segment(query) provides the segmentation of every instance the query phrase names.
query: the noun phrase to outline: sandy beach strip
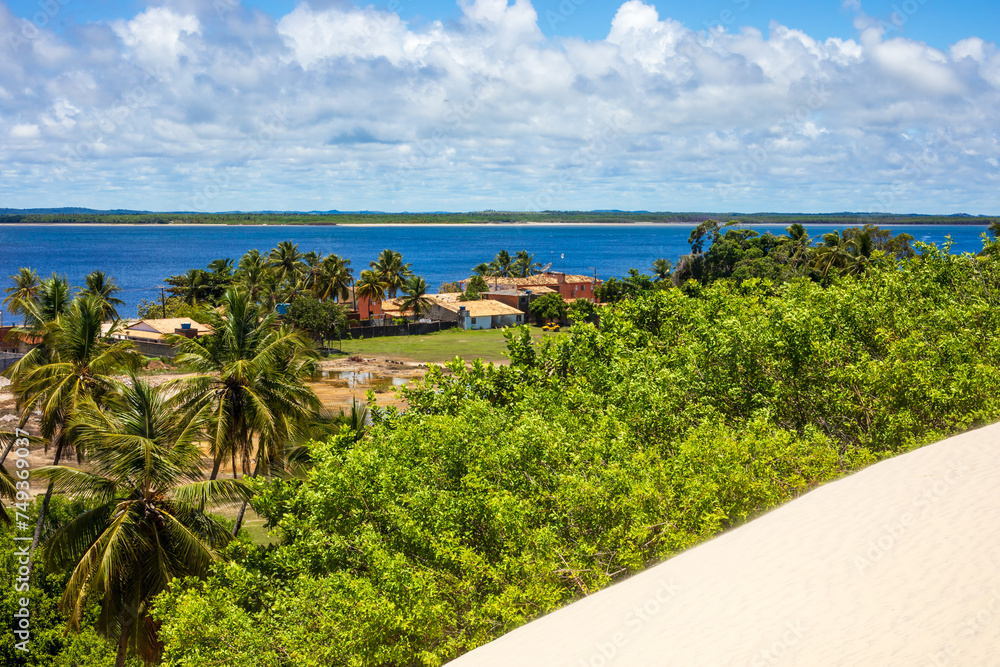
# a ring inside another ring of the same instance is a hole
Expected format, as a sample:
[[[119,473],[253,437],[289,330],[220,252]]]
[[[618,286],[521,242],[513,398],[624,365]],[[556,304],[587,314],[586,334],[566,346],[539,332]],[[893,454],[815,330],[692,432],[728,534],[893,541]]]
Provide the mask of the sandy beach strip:
[[[759,518],[624,581],[514,631],[448,664],[458,667],[616,667],[821,665],[825,666],[1000,666],[1000,423],[963,434],[886,461],[818,489]]]

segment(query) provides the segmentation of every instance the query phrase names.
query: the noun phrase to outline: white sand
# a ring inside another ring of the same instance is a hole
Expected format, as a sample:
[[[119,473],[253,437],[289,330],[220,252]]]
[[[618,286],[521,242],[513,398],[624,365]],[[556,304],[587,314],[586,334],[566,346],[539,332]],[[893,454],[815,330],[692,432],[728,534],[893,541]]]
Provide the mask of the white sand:
[[[737,666],[803,665],[968,667],[1000,665],[1000,424],[958,436],[882,463],[818,489],[743,526],[677,556],[630,579],[529,624],[448,664],[462,667]]]

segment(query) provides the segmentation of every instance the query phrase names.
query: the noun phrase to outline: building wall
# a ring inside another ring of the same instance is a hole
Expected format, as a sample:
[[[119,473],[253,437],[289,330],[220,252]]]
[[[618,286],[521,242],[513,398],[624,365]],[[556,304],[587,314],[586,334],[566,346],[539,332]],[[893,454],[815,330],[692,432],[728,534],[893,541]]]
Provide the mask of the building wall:
[[[464,328],[468,330],[490,329],[493,328],[493,316],[479,316],[477,317],[465,316]]]

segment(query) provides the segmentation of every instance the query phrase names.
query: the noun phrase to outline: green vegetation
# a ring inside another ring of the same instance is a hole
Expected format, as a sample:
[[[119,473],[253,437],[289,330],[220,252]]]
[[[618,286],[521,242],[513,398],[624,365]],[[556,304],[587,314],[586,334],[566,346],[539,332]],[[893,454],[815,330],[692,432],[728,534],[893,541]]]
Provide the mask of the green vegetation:
[[[953,256],[938,248],[918,246],[919,255],[901,260],[875,251],[862,273],[829,274],[825,285],[803,276],[778,283],[757,278],[715,281],[694,292],[653,288],[601,311],[602,329],[585,324],[536,346],[526,328],[507,331],[511,366],[451,363],[407,389],[408,412],[374,409],[375,426],[359,441],[345,433],[310,445],[314,465],[304,480],[257,482],[254,504],[281,541],[266,549],[238,542],[205,581],[178,581],[155,603],[168,665],[437,665],[545,613],[663,559],[834,478],[878,460],[1000,417],[1000,263],[994,254]]]
[[[561,295],[555,292],[551,292],[540,296],[529,303],[529,311],[535,316],[536,320],[540,325],[543,322],[562,322],[566,317],[568,310],[568,305]]]
[[[495,354],[505,344],[509,366],[453,359],[404,389],[407,411],[370,405],[370,426],[359,406],[342,426],[322,417],[305,381],[316,355],[305,338],[277,326],[244,282],[222,294],[211,337],[174,339],[197,376],[161,390],[115,382],[111,372],[134,367],[139,355],[102,338],[96,323],[107,304],[95,294],[70,299],[62,280],[18,281],[8,295],[45,343],[8,372],[22,408],[39,406],[57,454],[70,443],[89,466],[87,475],[59,465],[46,472],[74,501],[52,496],[50,512],[39,524],[38,632],[45,661],[14,654],[9,664],[121,665],[132,654],[178,666],[437,666],[539,616],[630,575],[848,472],[1000,417],[1000,241],[984,238],[983,253],[958,255],[873,228],[850,229],[812,249],[807,232],[791,226],[786,237],[763,236],[712,222],[692,233],[692,253],[674,267],[655,262],[652,277],[634,270],[616,284],[611,304],[597,309],[601,327],[577,322],[569,333],[543,335],[529,328],[350,341],[348,353],[386,358],[450,359],[464,343]],[[248,492],[272,539],[239,530],[244,508],[235,516],[233,540],[204,511],[215,501],[237,501]],[[267,271],[303,299],[310,271],[322,272],[323,258],[288,247]],[[216,464],[211,478],[195,465],[193,443],[204,438]],[[221,482],[215,474],[238,459],[243,478]],[[0,563],[13,563],[9,539],[0,546]],[[388,289],[388,274],[373,266],[370,273]],[[96,553],[108,553],[107,568],[93,568]],[[8,580],[0,605],[14,605]],[[68,621],[80,634],[62,635],[58,628]],[[107,537],[128,523],[119,544]],[[12,645],[0,642],[0,655],[12,655]],[[208,269],[224,275],[226,261]]]
[[[44,214],[18,213],[0,214],[0,224],[177,224],[286,225],[377,224],[508,224],[534,222],[549,223],[621,224],[640,223],[674,223],[695,224],[718,218],[733,219],[745,224],[817,224],[856,225],[870,222],[885,226],[908,224],[989,224],[993,219],[966,215],[906,215],[871,213],[796,214],[764,213],[743,214],[735,213],[592,211],[556,211],[522,212],[482,211],[462,213],[389,213],[369,212],[347,213],[136,213],[109,212],[53,213]]]

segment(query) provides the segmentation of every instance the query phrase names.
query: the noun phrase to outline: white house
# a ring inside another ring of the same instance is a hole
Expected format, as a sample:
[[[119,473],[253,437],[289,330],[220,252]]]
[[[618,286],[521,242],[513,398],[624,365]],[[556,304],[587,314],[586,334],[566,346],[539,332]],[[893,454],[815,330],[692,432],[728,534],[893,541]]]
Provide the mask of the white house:
[[[467,301],[463,302],[448,297],[453,295],[440,295],[445,298],[434,298],[439,295],[428,295],[432,302],[430,313],[430,318],[448,321],[457,321],[463,329],[484,329],[499,328],[524,324],[527,320],[525,314],[516,308],[501,302],[492,300]]]

